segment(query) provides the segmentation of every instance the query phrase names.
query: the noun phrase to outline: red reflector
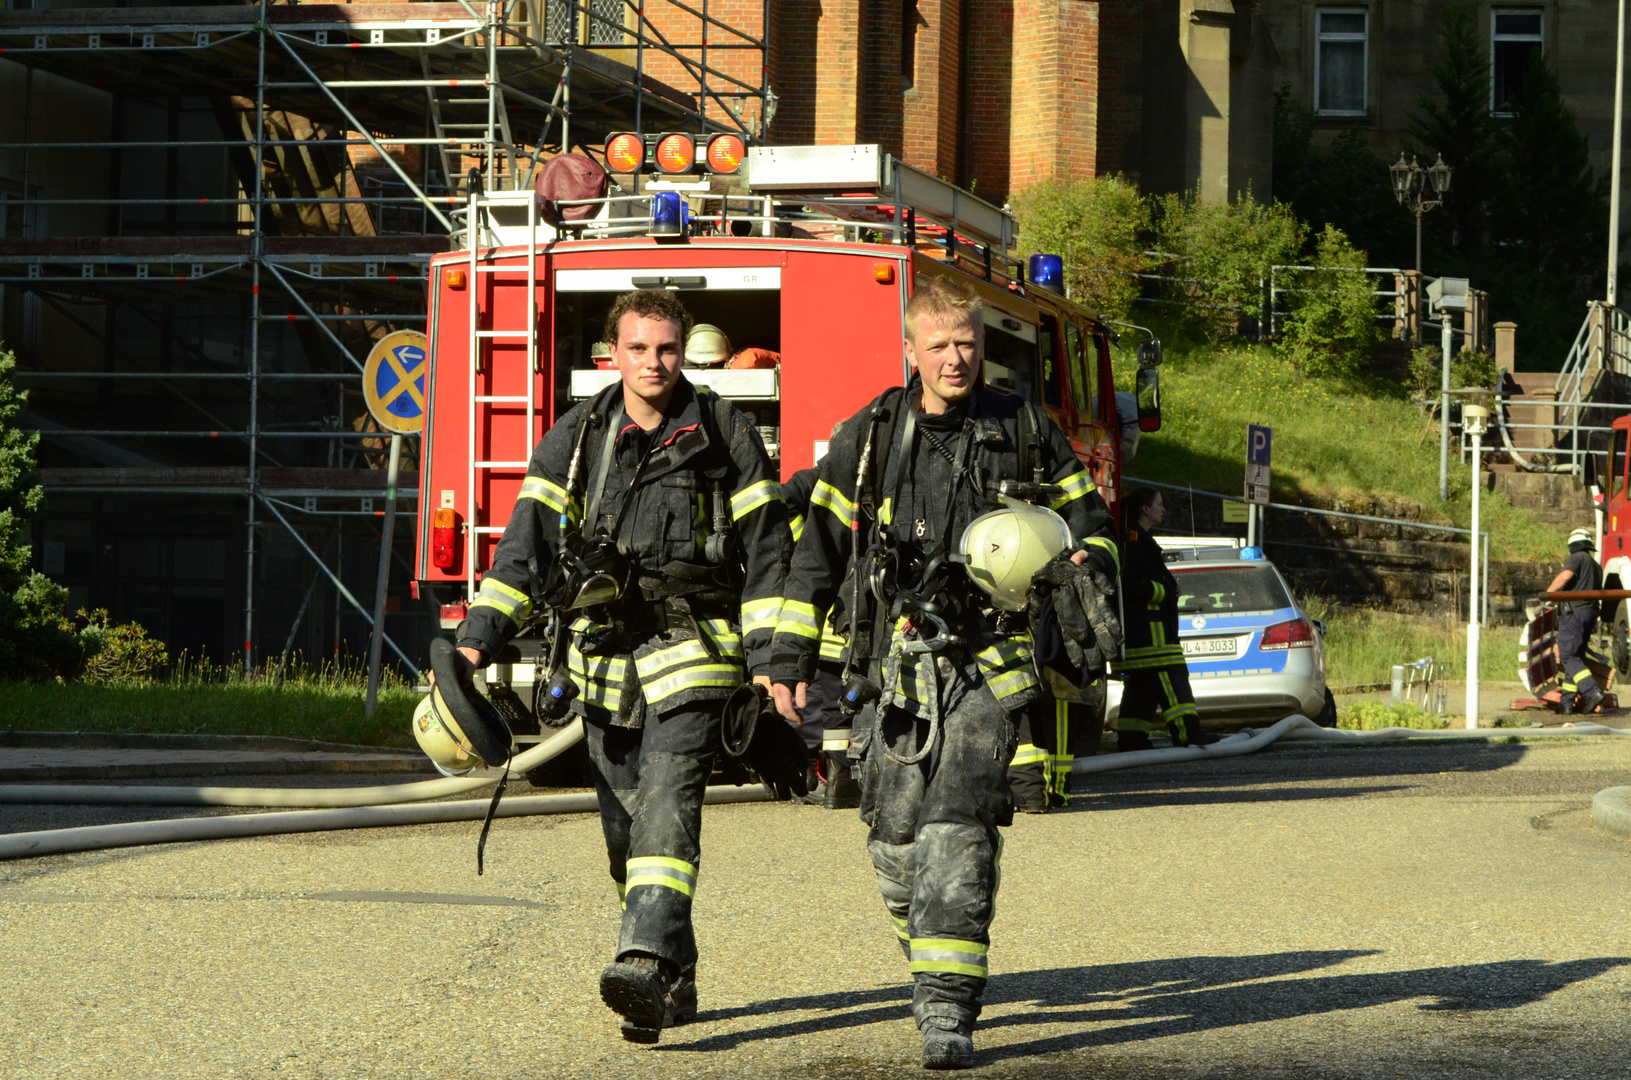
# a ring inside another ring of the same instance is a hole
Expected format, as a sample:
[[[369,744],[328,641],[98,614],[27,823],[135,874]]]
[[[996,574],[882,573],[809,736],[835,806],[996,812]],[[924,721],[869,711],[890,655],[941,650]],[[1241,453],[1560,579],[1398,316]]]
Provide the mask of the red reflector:
[[[690,136],[676,133],[665,135],[658,141],[654,157],[660,170],[672,174],[693,172],[695,168],[695,145]]]
[[[639,135],[625,132],[615,134],[609,138],[605,146],[606,161],[608,170],[615,173],[633,173],[639,171],[645,160],[645,144]]]
[[[467,616],[467,606],[461,602],[454,604],[444,604],[440,606],[439,619],[442,629],[454,629]]]
[[[879,261],[874,264],[874,280],[881,284],[893,284],[896,279],[895,264],[891,261]]]
[[[457,514],[452,508],[437,508],[433,513],[431,536],[431,562],[437,569],[452,570],[457,564]],[[448,610],[445,604],[443,610]]]
[[[1263,632],[1258,648],[1263,651],[1274,651],[1295,648],[1309,648],[1314,643],[1315,633],[1313,626],[1307,619],[1298,619],[1269,626]]]
[[[707,144],[706,161],[710,170],[717,173],[733,173],[737,171],[745,157],[745,144],[739,136],[727,134],[721,134],[713,137]]]

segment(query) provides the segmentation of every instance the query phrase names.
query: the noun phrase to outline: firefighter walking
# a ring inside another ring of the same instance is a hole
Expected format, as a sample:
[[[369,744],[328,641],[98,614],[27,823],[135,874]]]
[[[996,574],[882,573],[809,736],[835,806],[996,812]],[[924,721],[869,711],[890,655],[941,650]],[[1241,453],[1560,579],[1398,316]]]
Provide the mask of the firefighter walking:
[[[1164,519],[1164,508],[1159,491],[1141,486],[1128,494],[1122,511],[1128,524],[1122,554],[1122,586],[1125,656],[1115,668],[1125,679],[1117,726],[1118,751],[1149,749],[1152,745],[1150,736],[1158,717],[1168,725],[1175,745],[1210,745],[1220,737],[1201,728],[1178,632],[1178,585],[1151,530]]]
[[[520,498],[456,641],[471,669],[483,665],[530,621],[539,587],[556,614],[564,661],[549,687],[583,718],[610,868],[624,907],[615,960],[601,975],[601,996],[622,1018],[625,1039],[654,1043],[663,1028],[695,1017],[697,950],[692,927],[692,903],[699,882],[701,802],[720,738],[721,702],[750,676],[768,686],[769,651],[792,543],[780,490],[753,420],[682,376],[683,344],[692,319],[671,292],[641,291],[620,296],[607,315],[606,335],[621,381],[571,410],[546,433],[532,455]]]
[[[933,279],[917,288],[905,311],[906,353],[915,374],[905,389],[890,390],[842,425],[823,460],[789,578],[773,649],[774,695],[783,715],[793,720],[815,673],[828,610],[841,600],[851,653],[845,692],[851,707],[874,700],[876,721],[854,739],[861,748],[862,812],[880,891],[914,979],[913,1015],[922,1037],[922,1064],[929,1068],[967,1068],[973,1064],[972,1032],[985,986],[1001,841],[998,828],[1011,822],[1014,807],[1005,774],[1017,742],[1015,718],[1042,697],[1023,614],[1031,568],[1015,583],[967,552],[959,539],[1000,507],[994,487],[1003,480],[1047,488],[1052,511],[1015,502],[1002,513],[1050,518],[1060,526],[1060,549],[1101,562],[1113,579],[1116,555],[1108,510],[1061,430],[1025,399],[992,391],[982,383],[984,315],[972,291]]]
[[[1605,698],[1586,662],[1585,655],[1599,618],[1599,604],[1595,601],[1564,601],[1559,604],[1557,643],[1561,689],[1560,711],[1566,713],[1593,713]],[[1547,592],[1581,592],[1596,591],[1602,589],[1602,569],[1596,557],[1592,530],[1579,527],[1568,536],[1569,556],[1563,568],[1549,585]]]

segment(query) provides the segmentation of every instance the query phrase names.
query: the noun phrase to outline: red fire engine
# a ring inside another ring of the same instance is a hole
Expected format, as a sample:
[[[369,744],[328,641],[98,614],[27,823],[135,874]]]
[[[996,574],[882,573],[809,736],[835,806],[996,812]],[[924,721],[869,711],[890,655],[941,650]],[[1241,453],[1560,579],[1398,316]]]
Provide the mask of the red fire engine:
[[[754,416],[784,479],[821,458],[832,427],[905,376],[902,309],[915,284],[937,274],[969,282],[986,301],[986,380],[1044,404],[1069,436],[1113,508],[1118,500],[1123,437],[1112,380],[1110,328],[1064,296],[1058,258],[1013,259],[1016,225],[1007,212],[867,146],[771,147],[745,150],[734,136],[619,135],[607,140],[608,164],[620,181],[605,198],[581,202],[593,216],[547,225],[533,191],[474,193],[466,209],[465,247],[434,258],[430,270],[427,417],[423,440],[416,577],[442,602],[444,629],[457,625],[511,513],[534,445],[559,416],[618,377],[596,357],[604,316],[616,296],[635,288],[677,289],[696,322],[718,326],[743,353],[725,364],[687,368],[688,378],[723,395]],[[1140,347],[1139,416],[1125,421],[1148,431],[1158,428],[1157,345]],[[488,681],[531,683],[530,647],[521,641],[498,658]]]

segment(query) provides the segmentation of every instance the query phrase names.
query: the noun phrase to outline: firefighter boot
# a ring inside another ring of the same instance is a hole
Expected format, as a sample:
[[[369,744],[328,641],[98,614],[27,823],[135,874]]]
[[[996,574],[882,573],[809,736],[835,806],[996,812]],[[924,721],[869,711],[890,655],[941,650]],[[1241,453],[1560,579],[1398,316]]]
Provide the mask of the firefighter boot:
[[[1117,752],[1131,752],[1154,749],[1149,732],[1130,729],[1122,729],[1117,731]]]
[[[823,751],[820,760],[823,773],[823,805],[828,809],[853,809],[860,805],[861,789],[852,773],[847,749],[843,751]]]
[[[1172,731],[1174,746],[1206,746],[1219,742],[1221,737],[1214,733],[1205,731],[1201,726],[1197,716],[1189,715],[1181,718],[1169,725]]]
[[[972,1039],[972,1026],[968,1021],[946,1016],[930,1016],[925,1019],[921,1028],[922,1042],[922,1066],[926,1069],[968,1069],[974,1066],[974,1049]]]
[[[604,970],[600,982],[601,996],[606,1005],[624,1017],[622,1034],[626,1041],[641,1043],[657,1043],[662,1028],[672,1022],[673,1001],[670,995],[672,965],[654,956],[632,953],[624,956]]]
[[[1594,714],[1604,700],[1605,695],[1594,687],[1587,691],[1583,691],[1576,710],[1581,714]]]

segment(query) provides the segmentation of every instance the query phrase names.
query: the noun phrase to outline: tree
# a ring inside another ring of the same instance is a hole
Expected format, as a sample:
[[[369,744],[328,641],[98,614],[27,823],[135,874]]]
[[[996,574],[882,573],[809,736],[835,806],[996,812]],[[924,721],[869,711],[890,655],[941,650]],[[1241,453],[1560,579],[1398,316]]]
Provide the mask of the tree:
[[[1262,318],[1264,282],[1273,265],[1295,262],[1307,232],[1288,206],[1279,202],[1265,204],[1257,201],[1249,190],[1231,204],[1202,203],[1198,197],[1161,196],[1152,200],[1156,243],[1162,252],[1173,256],[1174,297],[1184,302],[1183,315],[1214,341],[1238,332],[1241,317]]]
[[[1123,319],[1139,293],[1138,274],[1144,267],[1139,236],[1146,226],[1147,212],[1136,186],[1115,175],[1075,181],[1045,180],[1015,194],[1010,202],[1019,224],[1020,254],[1052,253],[1062,256],[1072,298],[1109,319]]]
[[[83,657],[80,642],[66,616],[67,591],[30,567],[31,548],[20,541],[28,518],[39,511],[43,503],[43,488],[31,481],[38,435],[23,433],[14,425],[27,400],[27,394],[16,389],[11,376],[16,367],[15,356],[0,345],[0,678],[37,678],[73,674]]]
[[[1438,91],[1438,97],[1421,96],[1418,111],[1411,116],[1410,134],[1452,168],[1452,185],[1443,203],[1443,219],[1424,222],[1432,233],[1448,241],[1443,247],[1462,250],[1476,259],[1487,246],[1486,218],[1496,176],[1496,161],[1500,150],[1497,128],[1490,115],[1489,62],[1478,37],[1472,10],[1463,8],[1455,13],[1439,37],[1445,53],[1441,62],[1429,67]],[[1419,161],[1424,167],[1433,163],[1429,160]]]
[[[1316,240],[1314,262],[1320,268],[1296,276],[1297,300],[1285,321],[1280,348],[1293,365],[1311,374],[1353,376],[1362,373],[1364,363],[1379,339],[1373,284],[1363,269],[1367,264],[1367,253],[1355,247],[1341,231],[1327,224]]]

